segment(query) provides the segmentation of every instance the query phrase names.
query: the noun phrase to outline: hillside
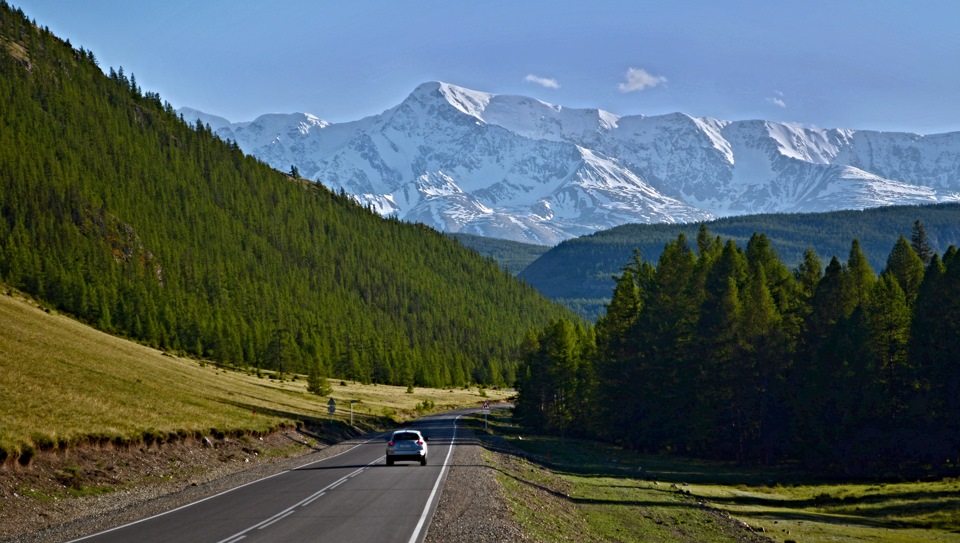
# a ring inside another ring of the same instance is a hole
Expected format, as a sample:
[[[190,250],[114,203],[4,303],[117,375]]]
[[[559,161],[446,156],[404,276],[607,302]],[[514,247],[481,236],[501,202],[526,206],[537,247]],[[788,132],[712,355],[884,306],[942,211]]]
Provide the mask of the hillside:
[[[465,246],[470,248],[485,256],[492,258],[506,270],[513,274],[517,275],[538,258],[548,251],[551,247],[507,240],[460,233],[449,234]]]
[[[0,280],[103,330],[160,348],[236,366],[291,372],[315,371],[366,382],[440,386],[513,381],[512,353],[526,330],[566,312],[491,262],[430,228],[382,218],[345,195],[288,176],[243,153],[235,143],[222,141],[201,124],[187,125],[158,94],[140,89],[134,75],[112,67],[105,76],[92,51],[76,48],[30,22],[22,12],[0,4],[0,149]]]
[[[890,249],[901,234],[909,239],[915,220],[922,221],[932,250],[942,253],[952,244],[960,244],[960,204],[940,204],[927,206],[895,206],[857,211],[840,211],[821,213],[756,215],[724,218],[706,223],[711,233],[732,239],[743,247],[754,233],[764,233],[785,263],[792,267],[800,262],[805,248],[812,247],[825,263],[834,255],[843,259],[848,252],[850,239],[858,239],[873,269],[879,272],[884,268]],[[581,314],[594,318],[602,313],[604,302],[610,297],[614,284],[612,277],[619,274],[637,248],[644,260],[655,264],[665,245],[682,232],[691,240],[695,240],[699,224],[673,225],[630,224],[563,242],[546,253],[520,273],[519,277],[550,298],[571,301]]]
[[[225,371],[213,365],[178,357],[101,332],[6,290],[0,296],[0,389],[5,394],[0,410],[0,463],[17,460],[26,465],[42,450],[65,450],[84,445],[172,442],[185,438],[269,433],[280,428],[304,424],[319,424],[331,419],[326,407],[330,397],[345,405],[349,398],[363,400],[355,408],[357,425],[362,429],[415,415],[413,405],[428,398],[439,410],[474,405],[483,400],[476,389],[438,390],[420,388],[407,395],[404,388],[376,385],[331,383],[332,392],[325,398],[307,392],[305,379],[281,380],[250,372]],[[339,426],[349,420],[349,411],[340,409],[334,418]],[[504,395],[492,390],[486,393],[495,400]]]

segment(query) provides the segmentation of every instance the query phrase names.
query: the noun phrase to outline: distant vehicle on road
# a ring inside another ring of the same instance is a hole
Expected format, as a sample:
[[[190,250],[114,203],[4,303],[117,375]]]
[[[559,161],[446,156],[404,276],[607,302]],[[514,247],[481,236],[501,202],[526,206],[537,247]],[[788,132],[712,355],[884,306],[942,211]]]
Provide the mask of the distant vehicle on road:
[[[420,432],[416,430],[397,430],[389,437],[386,449],[386,465],[391,466],[397,461],[418,461],[423,466],[427,464],[428,452],[427,438]]]

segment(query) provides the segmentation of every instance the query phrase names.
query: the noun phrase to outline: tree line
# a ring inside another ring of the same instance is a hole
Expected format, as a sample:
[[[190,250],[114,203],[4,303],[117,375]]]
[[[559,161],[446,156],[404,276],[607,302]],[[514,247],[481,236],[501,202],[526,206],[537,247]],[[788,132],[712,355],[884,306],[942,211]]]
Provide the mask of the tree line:
[[[873,269],[882,269],[889,250],[900,234],[909,235],[914,220],[922,220],[930,246],[943,253],[951,244],[960,244],[960,202],[918,206],[910,205],[813,213],[769,214],[726,217],[707,222],[710,231],[745,246],[754,232],[763,232],[786,264],[792,267],[800,263],[807,248],[812,248],[821,257],[846,254],[850,240],[857,238]],[[562,242],[531,264],[518,275],[550,298],[560,301],[594,323],[603,314],[613,286],[612,278],[637,249],[647,261],[656,262],[664,246],[682,232],[691,240],[697,235],[698,224],[629,224]]]
[[[0,281],[99,328],[159,348],[245,368],[338,377],[366,382],[439,387],[477,383],[497,385],[515,380],[516,350],[525,329],[569,313],[475,252],[427,227],[381,218],[346,195],[277,171],[241,152],[235,141],[222,141],[203,123],[186,124],[158,94],[141,90],[134,76],[120,68],[102,72],[92,52],[72,47],[0,0],[0,245]]]
[[[655,266],[636,254],[619,275],[606,313],[593,328],[559,318],[526,339],[519,377],[518,417],[526,424],[542,430],[600,438],[642,451],[677,453],[756,464],[796,461],[811,468],[847,475],[877,474],[924,467],[955,470],[960,460],[960,274],[960,255],[953,245],[941,256],[930,249],[922,223],[916,220],[910,240],[900,235],[878,276],[854,239],[845,263],[834,256],[825,267],[814,251],[808,249],[799,265],[789,270],[763,234],[754,234],[744,248],[715,236],[702,224],[692,248],[684,233],[666,245]]]

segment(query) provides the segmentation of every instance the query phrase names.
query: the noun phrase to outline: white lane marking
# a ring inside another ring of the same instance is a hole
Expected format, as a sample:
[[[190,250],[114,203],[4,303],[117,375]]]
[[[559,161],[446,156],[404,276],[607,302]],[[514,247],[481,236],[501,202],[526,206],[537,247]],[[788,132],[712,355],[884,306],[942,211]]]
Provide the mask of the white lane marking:
[[[326,492],[340,485],[347,479],[348,475],[323,488],[306,498],[269,518],[217,543],[228,543],[238,540],[234,538],[243,536],[253,530],[264,528],[292,514],[296,508],[301,507],[319,498]],[[361,471],[372,465],[378,463],[384,457],[381,457],[352,473]]]
[[[429,514],[430,508],[439,487],[440,483],[449,467],[449,463],[455,444],[457,429],[457,422],[461,415],[458,415],[454,420],[454,424],[453,435],[447,455],[444,461],[443,467],[437,479],[414,531],[409,539],[409,543],[415,543],[417,540]]]
[[[295,468],[277,473],[227,490],[219,493],[164,512],[113,528],[68,541],[67,543],[72,543],[95,537],[160,517],[218,497],[233,491],[283,474],[292,471],[303,468],[307,466],[326,461],[344,454],[379,438],[384,434],[379,434],[378,436],[359,443],[353,447],[331,456],[318,460],[312,461]],[[235,539],[229,538],[219,543],[232,543]],[[245,531],[238,534],[239,536],[247,532]]]
[[[247,536],[243,535],[245,536],[240,536],[234,539],[229,540],[226,542],[224,543],[234,543],[243,539]]]
[[[260,525],[258,529],[262,529],[266,528],[271,525],[294,513],[294,510],[290,510],[285,513],[281,515],[276,515],[268,522],[264,524]]]
[[[304,507],[308,505],[317,499],[325,495],[325,492],[320,492],[322,493],[317,494],[301,504],[301,507]]]

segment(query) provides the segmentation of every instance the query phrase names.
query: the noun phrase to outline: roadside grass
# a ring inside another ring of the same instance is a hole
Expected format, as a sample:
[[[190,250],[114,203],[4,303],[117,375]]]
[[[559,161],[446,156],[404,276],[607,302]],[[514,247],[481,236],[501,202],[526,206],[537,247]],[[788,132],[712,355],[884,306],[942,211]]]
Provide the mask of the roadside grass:
[[[561,541],[576,532],[582,541],[732,541],[726,519],[735,519],[776,542],[882,542],[887,543],[960,542],[960,479],[954,478],[925,482],[829,481],[789,468],[758,468],[668,456],[641,454],[596,442],[529,435],[513,424],[508,411],[494,411],[489,417],[490,443],[504,443],[523,452],[512,464],[517,467],[500,474],[516,518],[533,527],[531,534],[539,541]],[[545,489],[554,499],[551,507],[542,505],[544,493],[530,493],[531,488]],[[472,417],[467,420],[479,434],[484,432],[483,418]],[[535,516],[557,516],[552,522],[536,523]]]
[[[508,391],[469,389],[414,389],[411,394],[406,387],[368,385],[331,379],[332,391],[328,398],[307,393],[305,376],[277,376],[220,368],[207,362],[178,357],[98,331],[62,315],[50,313],[32,301],[5,290],[0,296],[0,413],[0,464],[16,460],[27,465],[39,451],[68,449],[78,445],[122,446],[133,443],[150,444],[192,438],[255,435],[305,423],[341,435],[350,423],[350,404],[353,399],[354,425],[363,431],[400,423],[427,413],[478,405],[485,399],[500,401],[509,395]],[[330,397],[336,401],[336,412],[331,416],[327,410]]]

